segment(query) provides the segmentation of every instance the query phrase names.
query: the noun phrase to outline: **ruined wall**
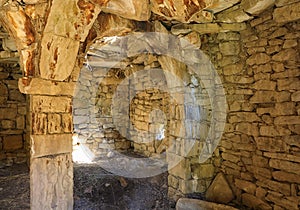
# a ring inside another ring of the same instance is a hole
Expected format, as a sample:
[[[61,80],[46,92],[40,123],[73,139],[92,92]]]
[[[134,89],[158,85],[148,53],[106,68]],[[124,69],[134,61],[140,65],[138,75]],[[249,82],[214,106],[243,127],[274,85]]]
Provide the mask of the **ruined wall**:
[[[25,141],[26,127],[25,119],[27,106],[26,102],[25,95],[21,94],[18,88],[18,78],[22,77],[22,72],[17,64],[11,64],[7,63],[0,66],[0,166],[9,166],[15,163],[20,163],[25,162],[27,156],[26,151],[28,147],[28,142]]]
[[[299,101],[300,76],[299,67],[299,52],[300,22],[293,15],[292,9],[299,8],[299,3],[290,4],[282,7],[282,2],[278,1],[275,8],[267,11],[247,23],[247,30],[241,30],[239,43],[242,47],[242,51],[227,65],[223,69],[224,78],[227,85],[227,96],[229,105],[228,120],[220,150],[223,161],[220,168],[225,174],[235,195],[236,202],[255,209],[299,209],[299,186],[300,174],[298,170],[300,166],[299,157],[300,124]]]

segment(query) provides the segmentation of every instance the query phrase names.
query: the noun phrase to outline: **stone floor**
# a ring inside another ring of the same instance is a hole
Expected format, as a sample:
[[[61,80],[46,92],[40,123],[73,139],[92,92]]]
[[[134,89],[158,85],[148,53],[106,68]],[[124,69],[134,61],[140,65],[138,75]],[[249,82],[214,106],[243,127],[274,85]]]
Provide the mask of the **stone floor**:
[[[106,210],[116,210],[120,209],[125,210],[146,210],[150,209],[163,210],[173,209],[170,205],[167,196],[167,174],[165,173],[154,177],[146,178],[126,178],[114,175],[101,168],[96,164],[75,164],[74,169],[74,209],[81,210],[97,210],[101,209]],[[25,164],[22,164],[0,169],[0,209],[11,210],[20,209],[25,210],[30,209],[29,173],[28,168]]]

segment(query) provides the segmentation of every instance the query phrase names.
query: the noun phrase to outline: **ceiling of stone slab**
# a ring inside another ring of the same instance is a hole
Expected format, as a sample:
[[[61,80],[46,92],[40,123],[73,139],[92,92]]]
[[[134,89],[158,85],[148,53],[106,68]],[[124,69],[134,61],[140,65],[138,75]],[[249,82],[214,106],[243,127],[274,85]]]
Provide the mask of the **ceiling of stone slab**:
[[[109,0],[107,5],[101,7],[101,12],[109,13],[128,19],[139,21],[146,21],[158,19],[164,21],[175,21],[183,23],[238,23],[250,20],[256,15],[271,7],[275,4],[275,0]],[[3,27],[0,26],[0,62],[18,62],[19,58],[15,44]],[[22,0],[20,5],[25,8],[27,4],[32,4],[39,3],[39,0]],[[0,1],[0,5],[2,5],[4,1]]]

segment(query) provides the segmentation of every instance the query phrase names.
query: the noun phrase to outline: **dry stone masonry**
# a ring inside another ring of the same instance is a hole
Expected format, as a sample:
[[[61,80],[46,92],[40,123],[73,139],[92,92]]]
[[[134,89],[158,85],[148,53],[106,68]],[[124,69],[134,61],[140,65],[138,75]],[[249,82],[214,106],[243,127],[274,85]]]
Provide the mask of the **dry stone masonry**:
[[[23,76],[18,83],[20,91],[28,95],[27,99],[17,91],[16,81],[20,76],[19,70],[12,65],[0,65],[0,161],[7,165],[25,160],[25,149],[30,149],[31,185],[31,209],[72,209],[73,177],[71,154],[72,150],[72,136],[75,132],[77,143],[87,146],[96,157],[114,150],[121,151],[130,149],[151,157],[165,153],[164,159],[169,165],[168,185],[170,198],[176,200],[190,194],[205,196],[207,200],[225,204],[242,205],[254,209],[299,209],[300,183],[300,101],[299,47],[300,21],[300,0],[152,0],[70,0],[66,1],[54,0],[0,0],[0,23],[8,33],[0,33],[3,48],[0,52],[0,61],[16,61],[20,55],[20,64]],[[140,34],[144,32],[159,32],[176,36],[179,40],[186,40],[207,55],[213,68],[202,64],[184,41],[177,42],[160,35],[160,40],[136,39],[118,43],[124,35]],[[188,64],[151,49],[168,49],[176,55],[185,55],[188,59]],[[170,79],[170,74],[180,78],[184,87],[194,96],[186,99],[183,91],[176,89],[177,83]],[[30,145],[26,146],[24,135],[26,113]],[[155,139],[152,143],[143,141],[145,132]],[[116,43],[108,49],[102,48],[104,43]],[[126,48],[130,53],[118,60]],[[225,90],[226,104],[222,98],[222,86]],[[193,74],[193,69],[201,70],[199,75]],[[151,75],[162,80],[150,81]],[[182,199],[178,206],[187,204]],[[217,145],[214,140],[222,137]],[[214,153],[208,159],[205,154]],[[121,102],[131,98],[127,104]],[[227,114],[226,119],[218,121]],[[98,78],[102,82],[94,83]],[[150,86],[155,81],[156,87]],[[145,53],[144,48],[151,50]],[[100,44],[93,49],[94,44]],[[143,75],[137,78],[133,75]]]
[[[15,64],[11,64],[7,63],[0,66],[0,131],[0,167],[5,166],[9,166],[15,163],[19,163],[26,162],[27,158],[27,153],[26,148],[28,148],[28,143],[26,140],[26,112],[27,108],[26,99],[25,95],[21,94],[18,88],[18,80],[22,75],[19,67]]]

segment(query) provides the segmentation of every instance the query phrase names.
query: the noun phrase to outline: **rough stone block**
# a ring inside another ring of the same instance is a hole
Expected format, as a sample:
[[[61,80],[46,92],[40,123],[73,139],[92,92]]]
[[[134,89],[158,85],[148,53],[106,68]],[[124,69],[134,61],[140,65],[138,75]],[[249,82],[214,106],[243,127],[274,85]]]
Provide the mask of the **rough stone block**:
[[[31,137],[32,151],[32,157],[41,157],[45,156],[61,154],[68,153],[72,152],[72,134],[55,134],[53,135],[32,135]]]
[[[193,179],[203,179],[212,178],[214,174],[215,170],[215,167],[211,164],[193,164],[191,167],[191,172]]]
[[[223,210],[238,210],[235,208],[230,206],[226,206],[226,205],[209,202],[200,200],[184,198],[180,198],[177,203],[176,206],[176,210],[202,210],[206,209]]]
[[[13,108],[0,108],[1,112],[0,110],[0,118],[1,120],[5,119],[14,120],[16,118],[17,114],[16,110]]]
[[[139,21],[147,21],[150,17],[151,11],[150,13],[150,8],[149,1],[147,0],[129,0],[131,1],[125,0],[111,0],[109,1],[108,1],[107,5],[101,8],[104,12],[113,14],[129,19],[133,19]]]
[[[296,2],[298,3],[291,4],[278,8],[275,9],[274,12],[273,16],[275,21],[279,23],[284,23],[298,20],[300,17],[300,2]]]
[[[279,169],[287,172],[296,174],[300,175],[300,164],[298,163],[296,163],[284,160],[271,159],[269,163],[270,167],[277,169]]]
[[[279,139],[277,139],[270,137],[256,137],[255,139],[258,149],[263,151],[276,152],[283,152],[287,151],[287,146],[285,142]]]
[[[241,4],[242,9],[246,12],[253,15],[257,15],[269,8],[273,5],[274,5],[275,1],[276,0],[243,0]]]
[[[12,136],[7,136],[3,137],[3,149],[6,150],[13,150],[22,149],[23,147],[23,139],[22,135],[10,135]]]
[[[32,113],[32,117],[31,115],[32,121],[32,125],[31,130],[32,128],[32,134],[46,134],[47,132],[47,114],[44,114]]]
[[[275,0],[275,5],[278,7],[287,6],[285,5],[292,4],[300,1],[298,0]]]
[[[224,42],[219,44],[220,51],[223,55],[227,56],[234,55],[238,55],[240,53],[241,49],[240,43],[238,42],[232,41],[228,41],[230,42]]]
[[[266,200],[270,201],[286,209],[292,210],[296,210],[300,209],[298,207],[297,197],[295,201],[290,200],[291,198],[290,196],[290,199],[286,199],[282,197],[282,195],[275,192],[269,192],[266,197]]]
[[[243,193],[245,194],[242,194],[242,203],[247,206],[251,208],[258,209],[272,210],[272,207],[270,206],[266,203],[260,199],[256,197],[253,195],[247,193]]]
[[[251,66],[256,64],[257,65],[265,64],[267,63],[271,60],[270,56],[265,53],[260,53],[252,55],[247,59],[246,63]]]
[[[151,0],[152,7],[151,10],[154,13],[164,17],[165,18],[171,20],[177,20],[181,22],[188,22],[192,20],[196,22],[211,22],[212,20],[212,15],[208,12],[202,10],[207,6],[211,5],[211,2],[206,0],[200,2],[192,2],[180,0],[179,1],[157,0]]]
[[[270,179],[261,178],[260,177],[258,182],[257,180],[257,185],[258,185],[262,187],[267,188],[274,191],[281,193],[287,196],[290,196],[291,191],[290,184],[274,181]]]
[[[293,61],[297,61],[299,59],[299,55],[295,49],[291,48],[290,49],[286,49],[282,50],[276,54],[272,56],[272,60],[275,61],[280,62]]]
[[[62,132],[61,115],[57,114],[48,114],[48,121],[47,119],[48,123],[48,133],[52,134],[55,133],[60,133]]]
[[[67,38],[50,33],[44,33],[41,44],[41,57],[40,59],[48,62],[40,62],[40,70],[41,78],[46,79],[59,81],[63,81],[67,79],[71,74],[74,68],[76,59],[77,57],[77,53],[79,49],[79,42],[69,38]],[[68,52],[73,52],[71,54]]]
[[[287,79],[281,79],[277,81],[278,89],[278,90],[282,91],[283,90],[300,90],[300,79],[296,78],[291,78]]]
[[[240,189],[250,194],[254,195],[256,191],[256,185],[254,183],[247,181],[239,179],[235,179],[235,186]]]
[[[290,93],[288,92],[283,92],[285,91],[280,92],[270,91],[257,91],[250,99],[250,103],[268,103],[281,102],[285,102],[290,101]]]
[[[272,81],[264,80],[260,80],[258,81],[253,84],[253,88],[257,90],[275,90],[276,86],[276,82]]]
[[[264,156],[267,157],[276,159],[285,160],[289,161],[294,162],[300,163],[300,157],[293,155],[281,153],[274,153],[268,152],[264,152]]]
[[[291,97],[292,101],[294,101],[299,102],[300,100],[300,91],[296,91],[298,92],[293,93]]]
[[[232,23],[237,23],[244,22],[248,20],[253,19],[253,17],[244,12],[238,5],[216,15],[217,22]]]
[[[274,179],[278,181],[283,182],[295,183],[300,184],[300,176],[296,174],[286,172],[282,171],[276,171],[272,172],[272,175]]]
[[[224,174],[220,173],[218,173],[211,185],[209,187],[206,193],[206,196],[207,200],[219,203],[223,203],[224,204],[228,203],[234,199],[234,195],[226,179]]]
[[[258,127],[257,123],[238,123],[236,127],[236,131],[238,131],[244,134],[245,134],[253,136],[258,136],[259,134]]]
[[[224,75],[231,75],[238,74],[242,73],[244,69],[244,65],[242,64],[234,64],[226,66],[223,69]]]
[[[261,120],[257,115],[256,113],[250,112],[236,112],[232,114],[230,114],[228,115],[228,119],[229,123],[230,123],[234,124],[232,123],[243,122],[260,122]]]
[[[264,157],[258,155],[254,155],[252,156],[253,164],[254,165],[260,167],[268,167],[268,159]]]
[[[75,40],[79,40],[83,42],[88,34],[90,29],[101,10],[100,11],[100,6],[103,6],[109,1],[105,0],[100,0],[95,3],[92,1],[87,2],[82,0],[75,0],[77,1],[70,0],[66,0],[62,2],[58,0],[52,2],[50,11],[48,15],[47,22],[46,27],[45,25],[44,33],[53,33],[53,35],[69,38]]]
[[[300,123],[300,116],[279,116],[281,117],[276,117],[274,121],[274,124],[277,125],[299,125]]]
[[[68,97],[58,96],[59,97],[45,96],[32,96],[31,99],[32,107],[32,111],[38,113],[42,112],[49,113],[71,113],[72,109],[72,99]]]
[[[207,6],[206,9],[212,11],[214,13],[218,13],[231,7],[236,4],[240,2],[240,0],[228,0],[226,1],[218,1],[214,2],[210,5]]]
[[[51,95],[55,96],[59,95],[64,96],[73,96],[74,94],[75,87],[76,83],[74,82],[54,82],[49,80],[45,80],[38,78],[22,78],[20,79],[19,80],[19,88],[21,92],[25,94],[40,95],[44,94],[47,95]]]
[[[278,126],[261,126],[260,129],[260,135],[263,136],[274,137],[290,135],[291,133],[292,132],[288,129]]]
[[[11,120],[2,120],[1,123],[1,127],[4,129],[11,129],[15,128],[15,122]]]
[[[222,158],[225,160],[230,161],[234,163],[238,163],[240,161],[240,157],[229,153],[223,152],[222,154]]]
[[[68,210],[73,210],[73,167],[72,158],[71,154],[62,154],[62,155],[47,157],[39,158],[35,158],[31,159],[30,171],[31,185],[31,209],[53,209],[53,205],[57,208]]]
[[[191,178],[191,170],[189,161],[187,159],[183,159],[183,157],[178,156],[174,154],[168,153],[167,156],[167,160],[169,164],[169,174],[175,176],[179,177],[182,179],[187,180]]]
[[[72,115],[70,114],[62,114],[62,131],[65,133],[69,133],[73,131],[73,126]]]

